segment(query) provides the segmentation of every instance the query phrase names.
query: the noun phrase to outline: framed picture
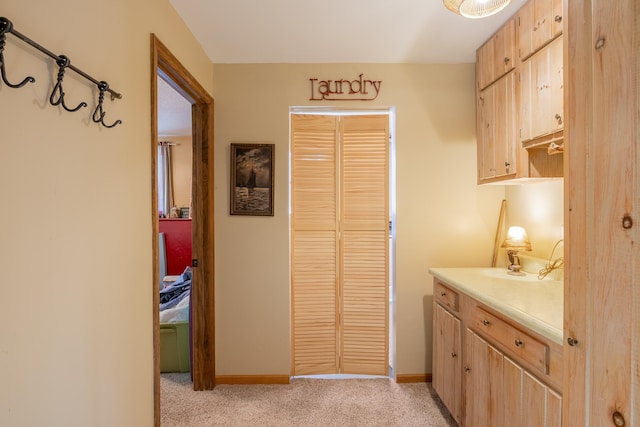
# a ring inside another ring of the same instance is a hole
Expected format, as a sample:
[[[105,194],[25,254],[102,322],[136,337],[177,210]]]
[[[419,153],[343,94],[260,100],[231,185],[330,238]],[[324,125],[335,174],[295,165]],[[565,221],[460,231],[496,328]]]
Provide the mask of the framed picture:
[[[273,182],[274,144],[254,143],[231,143],[230,150],[231,167],[230,172],[230,215],[273,216]]]

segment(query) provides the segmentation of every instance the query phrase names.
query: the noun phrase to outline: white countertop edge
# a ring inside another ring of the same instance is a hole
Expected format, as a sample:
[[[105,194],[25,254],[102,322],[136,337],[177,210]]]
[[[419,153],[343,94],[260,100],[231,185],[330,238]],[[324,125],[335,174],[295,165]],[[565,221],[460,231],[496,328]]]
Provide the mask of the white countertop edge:
[[[456,268],[430,268],[429,273],[435,277],[442,281],[502,314],[508,317],[557,344],[563,345],[563,332],[562,327],[555,326],[547,319],[542,316],[535,316],[528,313],[515,307],[509,303],[508,299],[498,299],[488,295],[472,283],[467,283],[461,278],[459,273],[464,270],[465,280],[472,276],[477,272],[479,281],[484,280],[480,276],[481,272],[491,270],[486,268],[470,268],[466,269]],[[549,280],[552,286],[563,286],[558,282]],[[508,279],[500,279],[505,281]]]

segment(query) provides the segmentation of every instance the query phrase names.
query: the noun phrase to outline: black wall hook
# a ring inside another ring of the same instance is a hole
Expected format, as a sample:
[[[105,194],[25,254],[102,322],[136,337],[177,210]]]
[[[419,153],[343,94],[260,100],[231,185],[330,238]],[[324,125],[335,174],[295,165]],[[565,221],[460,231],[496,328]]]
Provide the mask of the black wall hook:
[[[59,67],[56,84],[55,84],[49,99],[50,103],[55,106],[60,105],[67,111],[72,112],[78,111],[80,108],[88,106],[86,102],[82,102],[74,108],[68,108],[64,100],[65,93],[62,86],[62,82],[64,77],[65,70],[70,64],[69,58],[63,55],[59,55],[59,59],[55,61]]]
[[[0,17],[0,72],[3,82],[8,86],[12,88],[20,88],[29,83],[34,83],[36,78],[29,76],[27,77],[21,82],[17,84],[13,84],[8,81],[6,74],[4,56],[4,49],[6,42],[6,34],[12,30],[13,26],[11,22],[5,18]]]
[[[15,88],[19,88],[30,82],[35,82],[35,78],[28,76],[23,81],[18,84],[13,84],[8,81],[6,76],[5,63],[3,54],[6,40],[6,34],[9,33],[53,59],[59,67],[56,83],[48,100],[53,106],[62,105],[66,111],[73,112],[88,105],[83,101],[74,108],[67,107],[64,99],[65,95],[62,85],[64,74],[67,67],[94,84],[98,86],[99,92],[98,103],[92,117],[93,122],[102,124],[104,127],[111,128],[123,122],[117,119],[113,124],[109,125],[104,122],[105,113],[103,110],[104,94],[108,91],[111,95],[111,99],[121,99],[122,95],[110,88],[108,84],[104,81],[99,81],[94,78],[80,69],[72,65],[68,57],[62,55],[58,56],[43,46],[17,31],[10,20],[4,17],[0,17],[0,72],[2,81],[10,87]]]
[[[97,85],[99,92],[98,103],[92,117],[92,119],[94,122],[102,124],[105,128],[112,128],[119,124],[123,122],[120,120],[116,120],[112,125],[108,125],[104,122],[104,118],[106,114],[103,109],[104,96],[105,92],[109,90],[109,85],[104,81],[100,81]]]

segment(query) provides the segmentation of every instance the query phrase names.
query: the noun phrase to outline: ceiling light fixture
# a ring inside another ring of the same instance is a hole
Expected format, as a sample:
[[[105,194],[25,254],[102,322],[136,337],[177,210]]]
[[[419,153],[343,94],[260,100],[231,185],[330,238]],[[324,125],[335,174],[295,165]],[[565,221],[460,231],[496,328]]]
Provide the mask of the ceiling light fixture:
[[[443,0],[444,5],[451,11],[464,17],[473,19],[486,17],[499,12],[510,4],[511,0]]]

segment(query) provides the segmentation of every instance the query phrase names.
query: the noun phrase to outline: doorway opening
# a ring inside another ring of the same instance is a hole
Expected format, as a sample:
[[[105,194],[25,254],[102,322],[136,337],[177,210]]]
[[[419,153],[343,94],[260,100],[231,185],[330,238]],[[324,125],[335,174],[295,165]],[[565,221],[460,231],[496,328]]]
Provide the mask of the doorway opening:
[[[355,375],[395,377],[395,226],[395,145],[393,139],[395,120],[394,108],[371,110],[348,110],[298,107],[290,109],[290,229],[292,317],[292,376],[323,375],[338,378]]]
[[[151,160],[151,201],[153,264],[152,278],[154,370],[154,425],[160,426],[160,355],[159,292],[160,274],[159,251],[158,176],[157,152],[158,148],[158,77],[167,83],[191,104],[192,126],[192,192],[191,196],[192,238],[192,267],[190,339],[192,344],[191,369],[194,390],[209,390],[215,387],[215,362],[214,283],[213,151],[213,99],[199,83],[155,35],[150,35],[151,52]]]
[[[160,346],[160,365],[161,373],[175,372],[190,373],[190,324],[189,313],[192,277],[192,223],[191,210],[193,158],[193,145],[191,103],[178,92],[159,74],[157,79],[158,97],[158,141],[157,164],[159,238]]]

